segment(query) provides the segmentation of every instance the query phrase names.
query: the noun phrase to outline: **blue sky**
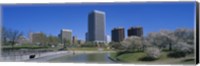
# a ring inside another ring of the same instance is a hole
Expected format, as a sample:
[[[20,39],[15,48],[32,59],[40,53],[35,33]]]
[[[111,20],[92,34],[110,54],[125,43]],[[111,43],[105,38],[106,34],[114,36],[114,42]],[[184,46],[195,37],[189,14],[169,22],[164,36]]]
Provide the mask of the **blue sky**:
[[[4,5],[2,6],[3,24],[6,28],[22,31],[26,37],[29,31],[34,32],[43,32],[49,35],[53,35],[57,36],[60,32],[61,29],[70,29],[73,31],[73,35],[78,37],[80,39],[85,40],[85,34],[87,31],[88,18],[87,18],[89,13],[93,10],[100,10],[105,12],[106,14],[106,34],[111,35],[111,30],[115,27],[124,27],[125,29],[125,33],[127,36],[127,29],[132,26],[142,26],[144,30],[144,35],[146,35],[150,32],[154,32],[158,31],[162,29],[174,30],[178,28],[189,28],[193,29],[194,28],[195,8],[195,2],[166,2],[161,3],[157,2],[158,3],[117,3],[85,4],[34,4],[30,5],[30,4],[23,5],[17,4],[19,5]]]

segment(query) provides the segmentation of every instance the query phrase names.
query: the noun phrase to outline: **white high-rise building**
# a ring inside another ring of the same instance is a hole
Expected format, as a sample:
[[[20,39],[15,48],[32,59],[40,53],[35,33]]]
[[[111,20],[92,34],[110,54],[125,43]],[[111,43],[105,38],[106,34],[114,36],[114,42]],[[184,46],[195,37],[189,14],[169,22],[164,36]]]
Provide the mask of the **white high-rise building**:
[[[62,43],[65,41],[70,41],[71,44],[72,38],[72,30],[66,29],[62,29],[60,35],[60,36]]]
[[[109,35],[106,36],[107,40],[107,43],[111,42],[111,36]]]

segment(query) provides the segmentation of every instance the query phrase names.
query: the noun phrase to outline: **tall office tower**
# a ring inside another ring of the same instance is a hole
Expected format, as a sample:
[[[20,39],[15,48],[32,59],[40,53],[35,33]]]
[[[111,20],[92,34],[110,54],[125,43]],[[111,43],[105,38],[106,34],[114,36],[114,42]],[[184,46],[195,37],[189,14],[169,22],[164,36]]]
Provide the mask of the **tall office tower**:
[[[77,37],[75,36],[72,37],[72,42],[73,44],[77,44],[78,42]]]
[[[86,32],[85,35],[85,40],[87,43],[88,39],[88,32]]]
[[[98,42],[103,43],[101,42],[105,43],[106,42],[105,27],[105,12],[100,11],[96,10],[92,11],[90,14],[89,12],[88,19],[88,40],[92,42],[95,42],[100,43]]]
[[[119,42],[123,41],[125,37],[124,28],[120,27],[116,28],[115,27],[112,31],[112,41],[115,42]]]
[[[128,29],[128,37],[133,36],[137,36],[142,37],[143,35],[143,28],[141,27],[132,27]]]
[[[72,39],[72,30],[66,29],[62,29],[60,35],[60,36],[62,43],[66,43],[67,42],[71,43]]]

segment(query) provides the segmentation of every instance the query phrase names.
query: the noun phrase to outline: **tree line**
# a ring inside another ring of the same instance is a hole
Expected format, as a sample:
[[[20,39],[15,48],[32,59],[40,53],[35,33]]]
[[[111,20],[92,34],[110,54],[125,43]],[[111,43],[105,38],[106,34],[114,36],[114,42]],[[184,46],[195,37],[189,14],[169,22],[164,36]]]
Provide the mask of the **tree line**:
[[[148,35],[144,37],[132,36],[125,39],[121,42],[111,42],[110,45],[111,47],[119,52],[119,55],[128,52],[146,52],[147,54],[147,56],[154,57],[158,57],[161,51],[168,51],[171,53],[167,54],[172,57],[183,57],[187,55],[188,54],[194,53],[194,44],[195,46],[194,37],[194,30],[192,29],[180,28],[173,31],[171,30],[162,30],[158,32],[152,32],[148,34]]]
[[[14,47],[17,42],[18,44],[18,40],[20,39],[20,37],[24,35],[23,32],[22,32],[18,30],[9,29],[4,27],[2,29],[2,38],[1,36],[3,43],[3,45],[11,45],[12,49]],[[46,35],[45,33],[41,33],[35,38],[37,39],[34,39],[31,43],[30,39],[26,41],[29,41],[26,43],[23,44],[33,44],[40,43],[41,46],[47,46],[56,45],[61,42],[59,38],[59,37],[51,35]]]

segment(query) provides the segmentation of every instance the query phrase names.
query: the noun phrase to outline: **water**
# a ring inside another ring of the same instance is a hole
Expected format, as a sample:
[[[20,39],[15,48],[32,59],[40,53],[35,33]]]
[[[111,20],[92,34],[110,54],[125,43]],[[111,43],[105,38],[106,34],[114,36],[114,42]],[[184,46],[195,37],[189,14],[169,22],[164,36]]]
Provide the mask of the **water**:
[[[82,54],[68,55],[57,58],[55,58],[48,61],[51,62],[77,62],[92,63],[113,63],[113,61],[112,61],[107,57],[109,57],[109,53],[80,53]]]

